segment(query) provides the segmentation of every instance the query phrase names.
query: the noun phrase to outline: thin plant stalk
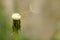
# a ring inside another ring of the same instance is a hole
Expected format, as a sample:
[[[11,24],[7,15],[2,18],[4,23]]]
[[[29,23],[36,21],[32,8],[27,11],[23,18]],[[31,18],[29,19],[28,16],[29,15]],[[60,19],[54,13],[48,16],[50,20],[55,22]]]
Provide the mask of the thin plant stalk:
[[[14,34],[14,40],[18,40],[18,31],[15,31]]]

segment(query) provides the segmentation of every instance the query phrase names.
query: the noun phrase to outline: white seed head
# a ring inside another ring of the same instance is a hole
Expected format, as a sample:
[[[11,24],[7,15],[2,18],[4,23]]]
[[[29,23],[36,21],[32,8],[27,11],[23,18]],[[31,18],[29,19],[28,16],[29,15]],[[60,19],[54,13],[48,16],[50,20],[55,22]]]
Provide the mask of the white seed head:
[[[17,20],[21,19],[21,15],[19,13],[15,13],[13,14],[12,15],[12,19]]]

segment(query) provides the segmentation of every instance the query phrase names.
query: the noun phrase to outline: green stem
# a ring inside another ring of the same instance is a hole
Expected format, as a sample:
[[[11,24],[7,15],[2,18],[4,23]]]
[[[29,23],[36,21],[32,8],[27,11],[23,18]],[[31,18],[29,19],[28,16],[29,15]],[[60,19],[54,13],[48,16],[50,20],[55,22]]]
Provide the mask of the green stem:
[[[18,40],[18,31],[15,31],[14,34],[14,40]]]
[[[18,40],[18,29],[20,29],[20,20],[13,20],[13,28],[12,26],[14,35],[14,40]]]

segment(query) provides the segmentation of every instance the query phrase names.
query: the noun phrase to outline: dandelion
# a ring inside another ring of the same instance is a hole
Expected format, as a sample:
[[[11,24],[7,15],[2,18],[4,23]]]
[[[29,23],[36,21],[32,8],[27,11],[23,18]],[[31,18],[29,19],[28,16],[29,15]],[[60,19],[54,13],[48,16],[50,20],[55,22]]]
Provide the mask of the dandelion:
[[[21,15],[19,13],[15,13],[13,14],[12,14],[13,26],[12,25],[14,36],[14,40],[18,40],[18,31],[21,27],[20,23],[21,24],[20,18],[21,20]]]

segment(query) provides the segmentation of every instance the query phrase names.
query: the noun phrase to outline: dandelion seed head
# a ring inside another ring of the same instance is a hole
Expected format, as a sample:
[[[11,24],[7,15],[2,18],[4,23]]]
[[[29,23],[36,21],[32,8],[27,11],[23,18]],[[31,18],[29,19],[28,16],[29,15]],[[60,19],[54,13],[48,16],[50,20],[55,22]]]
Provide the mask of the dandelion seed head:
[[[18,20],[21,19],[21,15],[19,13],[15,13],[13,14],[12,15],[12,19]]]

